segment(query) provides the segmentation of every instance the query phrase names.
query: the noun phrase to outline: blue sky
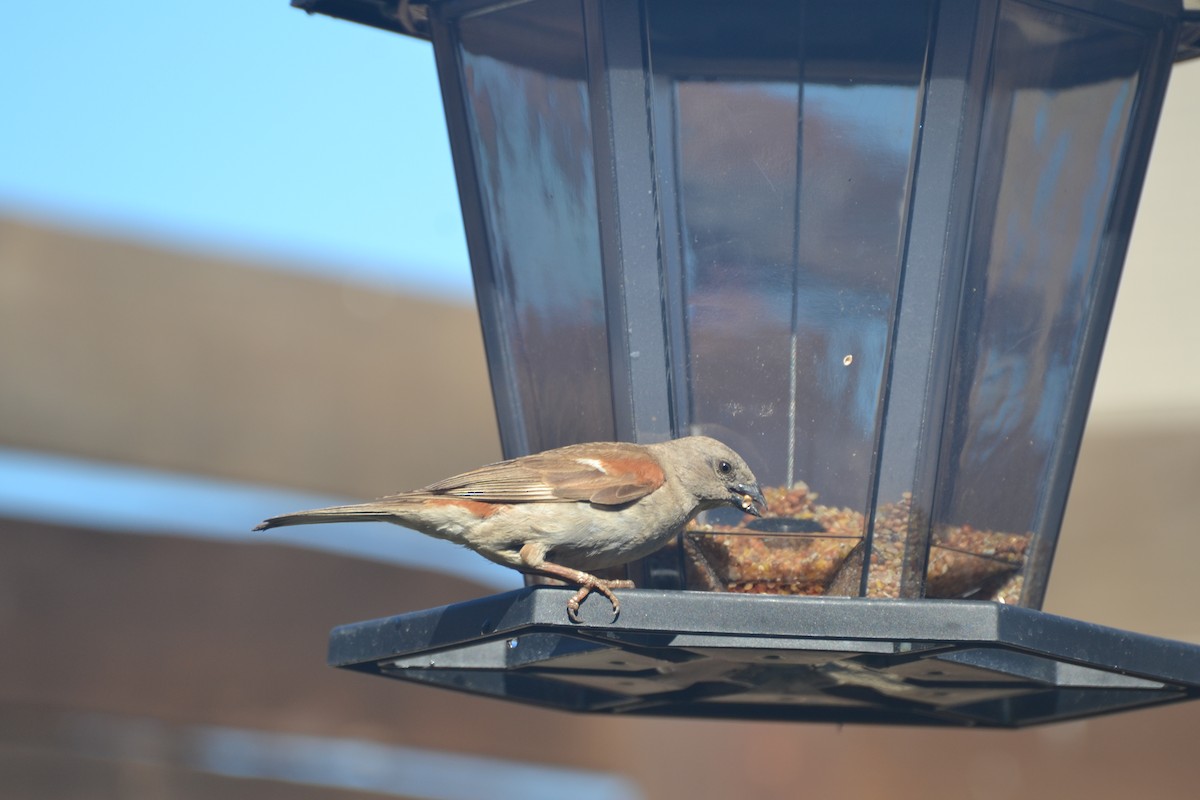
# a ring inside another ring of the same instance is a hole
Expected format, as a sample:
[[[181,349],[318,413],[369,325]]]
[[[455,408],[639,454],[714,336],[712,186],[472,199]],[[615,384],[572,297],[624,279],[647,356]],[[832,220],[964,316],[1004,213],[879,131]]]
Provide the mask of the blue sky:
[[[83,2],[9,4],[0,27],[0,214],[193,250],[266,260],[272,265],[471,302],[470,273],[431,45],[421,41],[295,10],[284,0],[211,0],[201,3],[125,0],[107,4]],[[0,514],[128,532],[177,531],[186,535],[250,541],[249,526],[269,509],[309,507],[344,500],[0,447]],[[439,569],[495,586],[520,586],[520,577],[465,550],[381,526],[358,526],[348,532],[288,531],[272,540]],[[197,510],[181,525],[177,508]]]
[[[23,3],[7,11],[0,35],[0,212],[193,249],[264,258],[286,268],[331,270],[347,278],[470,298],[469,268],[431,46],[425,42],[293,9],[286,0],[211,0],[201,3],[124,0],[118,3]]]

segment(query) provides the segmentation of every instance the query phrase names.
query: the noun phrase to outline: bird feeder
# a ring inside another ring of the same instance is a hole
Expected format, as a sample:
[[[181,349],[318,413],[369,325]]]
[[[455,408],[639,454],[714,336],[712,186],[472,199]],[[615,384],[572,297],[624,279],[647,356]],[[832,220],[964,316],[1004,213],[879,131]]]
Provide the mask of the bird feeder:
[[[475,603],[337,629],[329,655],[337,665],[563,708],[631,713],[1015,726],[1191,697],[1200,692],[1200,649],[1042,614],[1053,554],[1171,61],[1200,55],[1200,12],[1173,0],[979,0],[975,2],[631,0],[440,1],[294,0],[296,6],[432,40],[437,60],[503,447],[509,457],[571,443],[612,439],[649,442],[700,432],[722,440],[744,455],[767,490],[771,513],[759,520],[714,511],[691,525],[673,545],[627,569],[642,590],[624,592],[622,617],[610,625],[606,607],[576,626],[562,616],[559,591],[535,587]]]

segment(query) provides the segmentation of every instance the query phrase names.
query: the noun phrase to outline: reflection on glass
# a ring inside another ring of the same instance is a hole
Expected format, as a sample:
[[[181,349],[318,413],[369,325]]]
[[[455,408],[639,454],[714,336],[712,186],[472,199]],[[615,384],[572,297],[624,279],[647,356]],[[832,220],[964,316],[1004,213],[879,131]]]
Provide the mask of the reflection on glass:
[[[598,50],[600,35],[623,35],[592,5],[587,38],[580,3],[534,0],[471,13],[457,22],[462,83],[488,238],[484,291],[495,292],[502,332],[489,335],[489,356],[503,386],[515,386],[526,450],[615,435],[598,216],[629,213],[598,201],[592,136],[622,130],[622,149],[603,139],[599,152],[626,152],[643,122],[642,93],[606,93],[643,65],[647,81],[662,299],[641,309],[653,327],[658,304],[669,345],[670,409],[674,434],[705,433],[725,440],[752,463],[772,503],[765,520],[711,511],[683,538],[690,586],[739,591],[857,594],[880,596],[915,594],[1022,601],[1027,566],[1057,535],[1044,494],[1068,456],[1058,451],[1059,429],[1082,414],[1088,387],[1077,388],[1092,286],[1111,262],[1106,240],[1139,82],[1152,34],[1054,6],[1011,0],[958,16],[941,3],[937,23],[953,22],[931,40],[934,4],[860,0],[831,3],[761,0],[774,25],[764,30],[736,4],[713,0],[645,0],[639,54],[630,39]],[[918,152],[923,109],[954,105],[942,89],[957,82],[969,101],[930,123],[953,153]],[[907,477],[879,474],[881,445],[910,440],[915,451]],[[947,207],[922,199],[921,257],[912,257],[903,275],[912,197],[943,196]],[[976,51],[935,50],[979,25]],[[650,252],[640,233],[605,253],[613,266],[626,245]],[[910,427],[890,441],[882,419],[887,397],[896,398],[887,428]],[[621,124],[590,118],[592,108],[617,110]],[[942,353],[940,331],[954,328],[954,356]],[[905,323],[925,315],[939,315],[926,329]],[[916,377],[904,373],[916,360],[931,367]],[[902,277],[906,315],[896,319]],[[664,557],[673,572],[679,547]],[[904,344],[891,341],[899,320]]]
[[[1011,562],[1007,577],[989,595],[1015,603],[1023,590],[1020,568],[1032,536],[1057,536],[1043,527],[1044,492],[1055,464],[1055,442],[1072,406],[1074,377],[1079,364],[1090,285],[1098,271],[1141,67],[1147,56],[1146,35],[1089,16],[1072,15],[1018,2],[1005,2],[1001,8],[986,114],[957,353],[934,519],[934,545],[964,549]],[[956,597],[959,587],[936,588],[931,563],[927,595]]]
[[[589,109],[580,4],[538,0],[461,20],[459,27],[460,61],[488,231],[494,291],[501,295],[504,318],[501,341],[488,341],[489,350],[503,348],[519,395],[528,451],[535,451],[574,442],[613,439],[614,432]],[[549,37],[559,45],[552,48],[531,46]]]
[[[648,3],[649,43],[665,268],[683,318],[677,332],[678,413],[683,431],[707,433],[729,442],[752,462],[761,481],[775,494],[770,519],[753,522],[711,513],[687,540],[693,587],[716,582],[731,590],[806,593],[827,591],[842,562],[864,534],[888,346],[901,264],[905,215],[928,33],[928,8],[861,0],[834,8],[781,3],[769,41],[719,4],[705,1],[680,19],[656,13],[665,3]],[[698,43],[720,39],[724,60],[700,70],[683,55]],[[847,15],[887,37],[854,36]],[[752,580],[752,570],[770,570],[778,566],[776,577]]]

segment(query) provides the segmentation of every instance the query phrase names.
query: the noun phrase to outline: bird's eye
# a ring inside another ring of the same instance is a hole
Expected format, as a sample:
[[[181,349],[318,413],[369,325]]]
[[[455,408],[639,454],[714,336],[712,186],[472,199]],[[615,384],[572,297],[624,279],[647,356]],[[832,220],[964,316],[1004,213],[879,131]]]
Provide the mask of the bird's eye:
[[[732,471],[732,465],[727,461],[722,460],[718,462],[717,467],[719,474],[724,475],[729,475]]]

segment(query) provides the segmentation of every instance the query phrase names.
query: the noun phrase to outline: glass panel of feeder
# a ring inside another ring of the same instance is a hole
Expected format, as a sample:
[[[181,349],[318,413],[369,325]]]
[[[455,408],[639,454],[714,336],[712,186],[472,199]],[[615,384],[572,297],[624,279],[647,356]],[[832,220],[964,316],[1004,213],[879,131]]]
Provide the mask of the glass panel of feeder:
[[[750,25],[735,3],[689,2],[680,17],[661,13],[678,2],[648,2],[647,11],[664,267],[680,318],[675,329],[676,414],[680,431],[708,434],[724,440],[748,458],[766,491],[771,513],[761,521],[712,511],[684,538],[691,586],[741,591],[824,594],[834,586],[846,559],[865,532],[864,511],[869,507],[881,393],[903,247],[904,224],[929,26],[928,9],[875,0],[832,4],[777,3],[768,37]],[[690,56],[702,43],[718,53],[702,60]]]
[[[458,25],[459,60],[487,231],[492,281],[486,290],[497,292],[502,331],[498,341],[487,342],[491,370],[515,390],[526,452],[577,442],[613,439],[614,432],[587,83],[582,10],[579,3],[537,0],[462,19]]]
[[[1148,35],[1093,17],[1017,2],[1004,2],[1001,8],[987,100],[963,300],[934,513],[926,595],[1021,601],[1028,555],[1037,547],[1053,546],[1064,497],[1047,497],[1055,470],[1072,470],[1074,443],[1065,443],[1061,434],[1075,416],[1085,414],[1092,378],[1077,374],[1085,335],[1103,335],[1087,323],[1095,282],[1108,254],[1105,242],[1141,70],[1148,54]]]

